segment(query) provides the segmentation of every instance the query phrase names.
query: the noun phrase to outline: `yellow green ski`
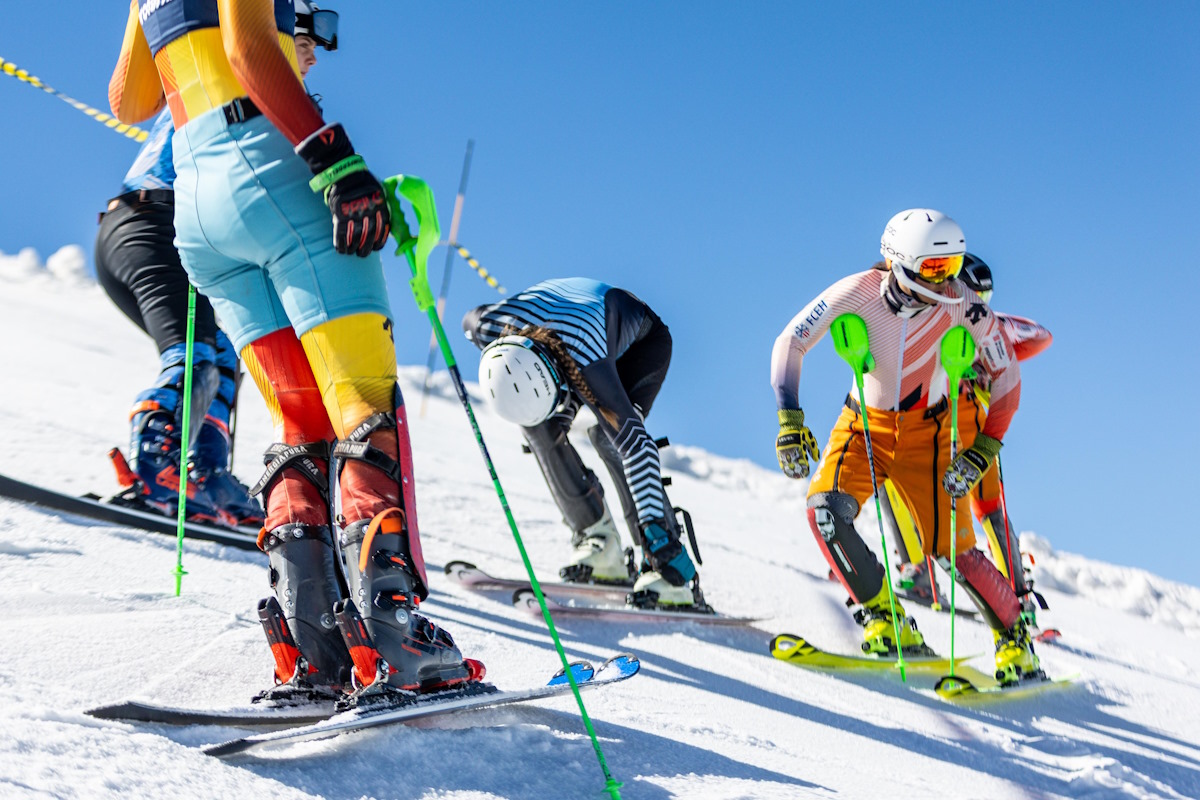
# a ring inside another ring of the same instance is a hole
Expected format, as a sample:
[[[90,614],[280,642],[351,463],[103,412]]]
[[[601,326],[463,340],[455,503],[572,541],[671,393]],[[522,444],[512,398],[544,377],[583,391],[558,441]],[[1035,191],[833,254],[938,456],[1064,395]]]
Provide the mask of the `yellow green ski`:
[[[802,667],[821,669],[893,669],[898,665],[895,655],[848,655],[834,653],[818,648],[799,636],[788,634],[779,634],[770,641],[770,652],[778,659]],[[951,659],[935,654],[927,655],[905,655],[905,663],[908,669],[940,672],[949,669]],[[959,657],[955,662],[960,664],[976,656]]]
[[[955,702],[969,703],[984,702],[999,699],[1015,699],[1027,697],[1047,690],[1068,687],[1080,675],[1077,673],[1059,678],[1037,678],[1024,680],[1014,684],[1001,685],[992,678],[985,676],[978,676],[976,680],[972,681],[961,675],[941,677],[934,688],[935,693],[943,699]]]

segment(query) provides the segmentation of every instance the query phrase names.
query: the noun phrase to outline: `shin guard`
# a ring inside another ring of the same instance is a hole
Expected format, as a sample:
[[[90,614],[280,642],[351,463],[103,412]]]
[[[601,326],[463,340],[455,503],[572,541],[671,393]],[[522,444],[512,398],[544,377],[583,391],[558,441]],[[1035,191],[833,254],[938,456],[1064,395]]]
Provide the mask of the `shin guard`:
[[[972,548],[956,555],[956,564],[958,574],[954,576],[969,594],[985,619],[994,630],[1009,630],[1020,618],[1020,604],[1011,587],[994,565],[978,549]],[[938,556],[938,562],[948,573],[950,569],[949,559]]]
[[[815,538],[832,569],[855,603],[862,604],[876,597],[883,588],[883,567],[855,529],[853,523],[858,511],[858,503],[850,495],[839,492],[822,492],[809,497],[807,516]]]

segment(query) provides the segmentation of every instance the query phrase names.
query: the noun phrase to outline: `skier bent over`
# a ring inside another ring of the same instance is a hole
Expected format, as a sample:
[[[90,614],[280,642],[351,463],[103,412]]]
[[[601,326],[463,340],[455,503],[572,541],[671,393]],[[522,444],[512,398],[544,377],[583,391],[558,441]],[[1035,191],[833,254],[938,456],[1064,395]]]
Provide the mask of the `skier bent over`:
[[[569,581],[623,583],[631,579],[618,533],[595,474],[583,464],[567,436],[580,407],[587,405],[599,420],[587,433],[610,473],[620,497],[626,523],[643,556],[631,597],[635,605],[708,609],[700,591],[697,571],[681,538],[680,526],[664,489],[658,448],[643,423],[666,377],[673,345],[669,330],[654,311],[630,292],[585,277],[547,280],[498,303],[478,307],[464,316],[463,327],[468,338],[481,348],[480,385],[501,417],[520,426],[566,523],[573,531],[574,556],[559,575]]]

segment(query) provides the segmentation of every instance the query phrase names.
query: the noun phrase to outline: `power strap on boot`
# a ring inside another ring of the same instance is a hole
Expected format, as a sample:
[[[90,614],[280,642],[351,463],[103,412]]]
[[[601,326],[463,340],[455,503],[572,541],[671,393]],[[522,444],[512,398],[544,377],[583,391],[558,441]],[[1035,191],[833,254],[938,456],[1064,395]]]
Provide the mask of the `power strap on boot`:
[[[332,454],[335,459],[353,459],[362,461],[381,470],[399,485],[403,477],[401,465],[396,459],[370,444],[367,440],[370,434],[378,430],[397,430],[395,414],[380,412],[371,416],[348,434],[346,438],[338,442],[333,449]]]
[[[329,485],[328,478],[318,465],[318,461],[325,462],[329,460],[330,454],[329,442],[320,441],[293,445],[278,443],[270,445],[264,453],[265,469],[263,476],[259,480],[249,491],[251,496],[262,494],[265,502],[266,497],[265,493],[285,469],[292,468],[312,483],[326,499],[329,495]]]

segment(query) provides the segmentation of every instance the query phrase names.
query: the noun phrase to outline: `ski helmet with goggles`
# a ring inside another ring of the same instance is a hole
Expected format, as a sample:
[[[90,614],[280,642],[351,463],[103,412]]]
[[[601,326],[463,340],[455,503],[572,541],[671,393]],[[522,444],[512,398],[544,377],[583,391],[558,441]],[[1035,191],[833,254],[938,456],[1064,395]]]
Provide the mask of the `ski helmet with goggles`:
[[[993,290],[993,284],[992,273],[989,266],[980,258],[970,253],[965,253],[963,266],[959,279],[969,288],[977,293],[986,302],[990,302]]]
[[[567,397],[568,389],[553,361],[538,344],[528,337],[517,335],[506,335],[497,339],[483,349],[479,369],[479,385],[490,398],[497,413],[506,420],[525,427],[531,427],[544,422]]]
[[[316,5],[308,0],[294,0],[296,17],[295,21],[294,34],[307,36],[328,51],[336,51],[338,44],[337,30],[338,26],[338,15],[335,11],[319,9]]]
[[[881,238],[881,252],[899,283],[913,293],[929,301],[948,304],[962,303],[962,297],[945,296],[929,288],[930,284],[937,285],[957,276],[962,267],[965,250],[965,238],[958,224],[943,213],[932,209],[910,209],[898,213],[890,219]]]

